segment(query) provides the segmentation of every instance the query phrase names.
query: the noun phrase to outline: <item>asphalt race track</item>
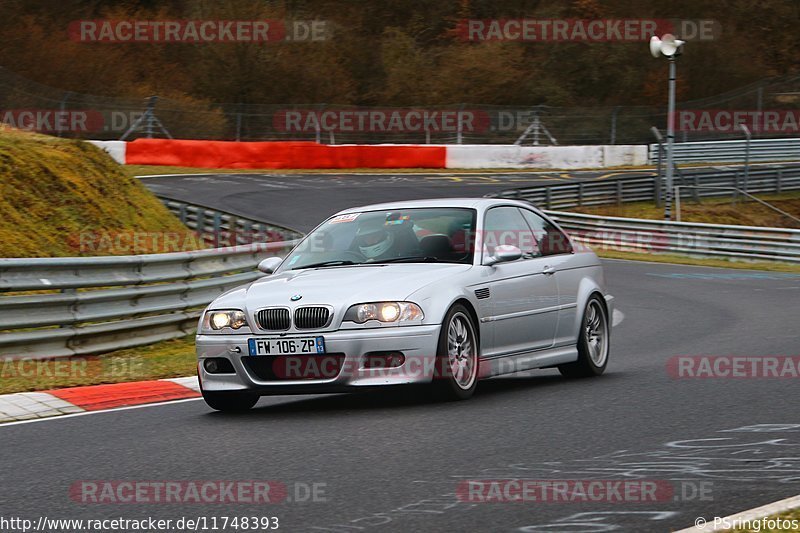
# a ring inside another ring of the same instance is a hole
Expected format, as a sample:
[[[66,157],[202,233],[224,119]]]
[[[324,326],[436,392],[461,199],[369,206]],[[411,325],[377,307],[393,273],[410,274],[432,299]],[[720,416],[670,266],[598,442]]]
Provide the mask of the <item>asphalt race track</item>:
[[[667,531],[691,526],[699,515],[710,520],[797,494],[800,481],[800,421],[797,378],[692,379],[671,377],[667,364],[673,356],[757,356],[798,355],[797,333],[800,275],[616,261],[606,261],[607,280],[618,306],[608,373],[600,378],[568,382],[552,370],[482,381],[470,402],[427,404],[413,392],[264,398],[252,412],[235,416],[213,413],[199,400],[1,426],[3,467],[0,509],[19,516],[60,518],[278,516],[283,531],[361,532],[374,531]],[[545,175],[441,176],[391,175],[194,176],[144,179],[150,189],[174,197],[257,216],[305,230],[341,207],[380,201],[438,196],[474,196],[509,187],[553,181]],[[78,480],[253,480],[276,480],[289,486],[289,501],[277,505],[126,504],[78,504],[69,498],[69,487]],[[655,502],[541,502],[475,503],[460,501],[455,495],[461,481],[516,478],[562,480],[644,479],[672,485],[674,493]],[[318,501],[304,501],[305,487],[317,483]]]
[[[407,173],[367,174],[284,174],[262,175],[258,174],[188,175],[177,177],[142,177],[142,181],[154,192],[181,200],[207,205],[245,216],[250,216],[302,231],[307,232],[329,215],[346,208],[382,201],[396,201],[458,195],[470,197],[510,188],[552,184],[574,180],[568,173],[529,174],[521,173],[497,174],[425,174]],[[592,172],[581,173],[580,180],[599,179],[604,176],[612,177],[621,173],[602,173]],[[652,175],[652,172],[644,171],[634,175]]]

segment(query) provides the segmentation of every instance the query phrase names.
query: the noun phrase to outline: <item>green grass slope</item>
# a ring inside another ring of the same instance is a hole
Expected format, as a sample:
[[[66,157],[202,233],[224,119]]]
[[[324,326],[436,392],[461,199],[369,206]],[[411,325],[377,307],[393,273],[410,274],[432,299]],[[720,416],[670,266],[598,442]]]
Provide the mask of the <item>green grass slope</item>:
[[[87,143],[2,128],[0,134],[0,257],[40,257],[94,255],[117,255],[194,249],[200,246],[184,225],[163,206],[161,202],[103,151]]]

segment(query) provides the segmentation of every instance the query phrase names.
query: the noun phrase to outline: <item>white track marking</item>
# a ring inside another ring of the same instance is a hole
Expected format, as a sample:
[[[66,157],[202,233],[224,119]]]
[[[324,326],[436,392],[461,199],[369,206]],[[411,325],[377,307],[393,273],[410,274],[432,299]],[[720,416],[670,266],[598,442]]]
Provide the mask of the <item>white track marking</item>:
[[[622,323],[625,317],[624,313],[618,310],[619,309],[614,309],[612,316],[612,327],[615,327]]]

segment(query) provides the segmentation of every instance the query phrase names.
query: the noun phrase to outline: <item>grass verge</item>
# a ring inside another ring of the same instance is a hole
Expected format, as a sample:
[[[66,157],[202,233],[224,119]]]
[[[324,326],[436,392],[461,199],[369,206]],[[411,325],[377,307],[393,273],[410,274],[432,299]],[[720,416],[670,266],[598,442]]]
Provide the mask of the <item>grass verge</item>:
[[[719,197],[698,202],[681,200],[681,221],[687,222],[795,228],[800,227],[799,223],[753,200],[733,202],[730,197]],[[652,202],[638,202],[618,206],[612,205],[594,207],[572,208],[571,211],[595,215],[610,216],[630,218],[663,219],[665,209],[656,207]],[[758,195],[759,198],[800,219],[800,190],[791,193]]]
[[[64,139],[0,127],[0,213],[0,257],[45,257],[91,255],[119,255],[162,251],[159,247],[164,235],[182,236],[191,250],[194,244],[187,240],[190,232],[157,198],[100,149],[86,142]]]
[[[800,265],[788,263],[757,261],[732,261],[724,259],[706,258],[697,258],[686,256],[670,254],[652,254],[611,250],[598,250],[593,250],[602,258],[663,263],[731,269],[754,270],[779,272],[800,273]]]
[[[85,356],[37,361],[33,360],[11,361],[0,361],[0,394],[34,391],[68,387],[158,379],[194,375],[196,370],[194,334],[185,337],[136,348],[120,350],[97,356]]]

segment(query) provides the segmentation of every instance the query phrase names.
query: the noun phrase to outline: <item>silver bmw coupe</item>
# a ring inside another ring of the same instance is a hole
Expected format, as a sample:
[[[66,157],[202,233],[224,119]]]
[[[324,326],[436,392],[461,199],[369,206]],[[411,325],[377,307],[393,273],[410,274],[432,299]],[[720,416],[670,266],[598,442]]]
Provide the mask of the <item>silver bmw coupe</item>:
[[[421,384],[443,399],[466,399],[472,396],[480,379],[530,369],[555,367],[567,378],[602,375],[608,363],[613,299],[605,290],[603,269],[595,253],[573,242],[550,218],[527,203],[500,199],[474,198],[409,201],[348,209],[329,218],[307,235],[285,258],[269,257],[258,268],[269,275],[221,295],[208,306],[200,320],[196,341],[199,379],[204,399],[211,408],[224,411],[249,410],[261,395],[305,394],[361,390],[370,387]]]

